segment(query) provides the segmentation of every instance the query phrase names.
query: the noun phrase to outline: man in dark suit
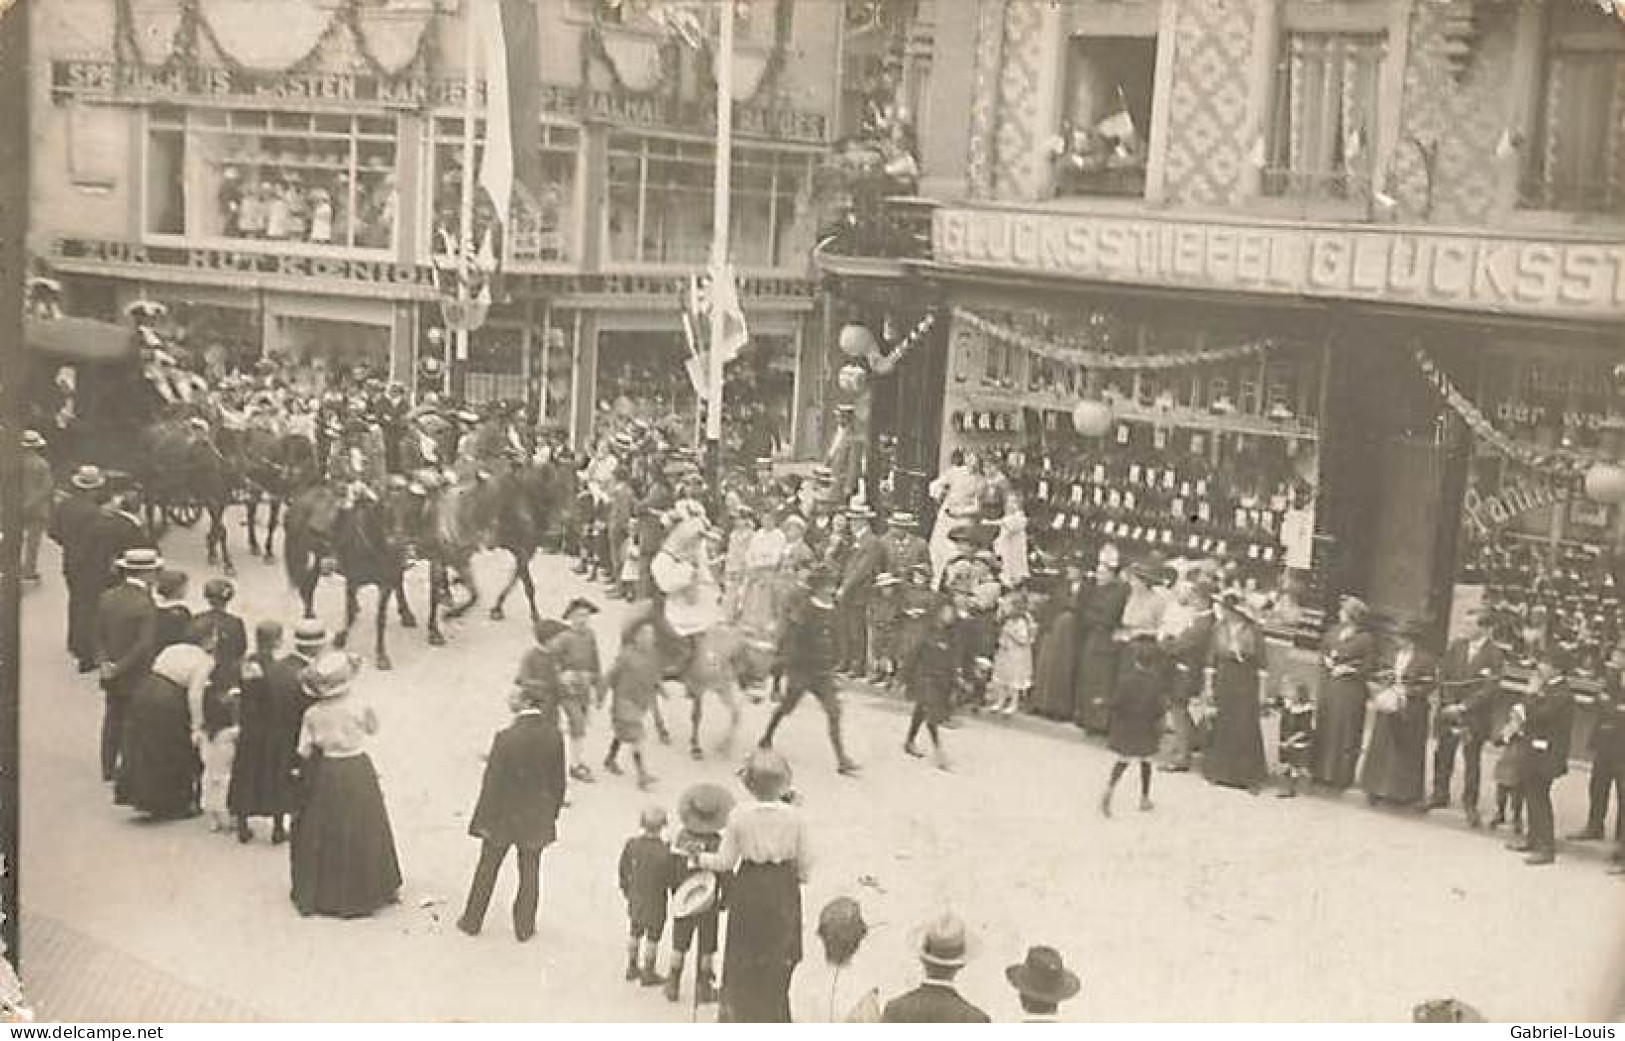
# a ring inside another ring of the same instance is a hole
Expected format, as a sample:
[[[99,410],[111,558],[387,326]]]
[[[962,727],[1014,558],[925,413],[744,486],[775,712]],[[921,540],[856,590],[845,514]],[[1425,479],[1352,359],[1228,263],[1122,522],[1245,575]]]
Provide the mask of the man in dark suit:
[[[989,1016],[959,995],[952,982],[968,960],[969,946],[965,925],[956,916],[944,915],[926,928],[921,936],[919,955],[926,977],[920,986],[890,1001],[882,1012],[882,1023],[990,1023]]]
[[[1565,652],[1556,650],[1539,659],[1530,683],[1530,693],[1526,702],[1528,715],[1525,733],[1527,745],[1523,785],[1528,824],[1526,836],[1509,844],[1508,848],[1518,852],[1527,852],[1526,864],[1545,865],[1555,862],[1555,836],[1551,788],[1555,781],[1567,772],[1573,724],[1573,698],[1566,681],[1567,662]]]
[[[1481,824],[1479,805],[1482,750],[1491,733],[1493,714],[1505,664],[1504,652],[1493,640],[1493,616],[1482,608],[1473,615],[1473,632],[1450,643],[1443,664],[1436,727],[1432,795],[1427,806],[1431,809],[1449,806],[1452,776],[1458,749],[1462,756],[1464,772],[1463,805],[1469,826],[1476,828]]]
[[[1585,828],[1567,837],[1575,841],[1601,841],[1604,837],[1611,798],[1615,805],[1615,821],[1614,836],[1617,847],[1613,857],[1617,864],[1625,847],[1625,674],[1625,643],[1613,648],[1600,692],[1594,703],[1595,719],[1590,741],[1592,758],[1588,790],[1588,813]]]
[[[103,510],[95,529],[96,550],[108,565],[108,582],[118,581],[114,566],[124,553],[133,549],[150,549],[156,551],[158,545],[140,515],[139,494],[131,489],[114,495]]]
[[[854,538],[852,548],[843,565],[842,580],[837,600],[841,627],[841,662],[837,670],[859,678],[866,676],[868,669],[868,615],[875,579],[885,569],[886,546],[872,528],[873,512],[866,506],[857,506],[847,511]]]
[[[101,497],[106,481],[98,467],[87,465],[79,467],[70,479],[70,491],[54,510],[49,534],[61,547],[62,568],[67,594],[67,641],[69,653],[78,661],[80,673],[93,672],[97,666],[95,639],[97,603],[107,584],[107,561],[101,558],[96,539],[96,529],[101,517]]]
[[[482,841],[481,853],[458,929],[471,936],[480,933],[498,872],[511,846],[517,849],[519,884],[512,913],[516,939],[522,943],[534,936],[540,885],[539,871],[542,850],[556,839],[556,820],[566,792],[565,748],[557,726],[556,692],[542,687],[521,688],[515,695],[516,717],[508,727],[496,734],[487,761],[480,792],[468,832]]]
[[[101,663],[101,682],[106,697],[100,751],[103,781],[114,780],[129,698],[151,667],[156,644],[156,611],[149,584],[163,564],[155,550],[137,548],[125,552],[117,561],[122,580],[102,594],[98,604],[96,634]]]

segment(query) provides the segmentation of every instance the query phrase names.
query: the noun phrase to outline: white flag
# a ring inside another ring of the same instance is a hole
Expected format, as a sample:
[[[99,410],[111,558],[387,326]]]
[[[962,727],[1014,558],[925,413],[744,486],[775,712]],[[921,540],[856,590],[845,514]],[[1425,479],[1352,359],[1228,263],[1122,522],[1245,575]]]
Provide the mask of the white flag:
[[[721,317],[718,343],[711,345],[712,349],[720,350],[722,365],[734,359],[749,341],[749,330],[739,297],[735,271],[731,265],[725,265],[713,276],[709,305],[717,309]]]

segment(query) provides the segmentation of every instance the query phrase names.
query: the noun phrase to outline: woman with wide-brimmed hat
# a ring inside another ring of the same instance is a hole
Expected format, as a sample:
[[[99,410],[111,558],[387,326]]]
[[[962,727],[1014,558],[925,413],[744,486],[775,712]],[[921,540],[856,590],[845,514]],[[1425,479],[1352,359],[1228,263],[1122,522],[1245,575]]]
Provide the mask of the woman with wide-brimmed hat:
[[[1397,628],[1394,658],[1372,700],[1374,719],[1359,781],[1371,804],[1416,805],[1424,799],[1431,696],[1437,691],[1438,660],[1420,645],[1428,633],[1424,624],[1409,620]]]
[[[734,872],[728,892],[729,911],[719,1020],[726,1022],[789,1022],[789,987],[792,974],[802,955],[802,921],[801,888],[807,878],[811,862],[806,823],[799,810],[787,801],[792,774],[786,758],[772,749],[754,750],[742,771],[742,781],[754,801],[732,810],[717,852],[695,854],[689,863],[708,870]]]
[[[1202,763],[1205,776],[1214,784],[1257,791],[1266,779],[1268,771],[1261,722],[1264,644],[1257,621],[1247,610],[1238,591],[1224,594],[1214,630],[1207,675],[1214,708],[1211,736]]]
[[[1313,778],[1317,783],[1339,790],[1345,789],[1354,783],[1365,727],[1368,691],[1367,678],[1375,650],[1374,638],[1367,628],[1369,610],[1363,599],[1345,595],[1340,605],[1338,623],[1323,641],[1323,668],[1315,736]]]
[[[401,878],[390,822],[374,768],[365,746],[379,726],[375,710],[352,688],[358,666],[348,654],[334,650],[320,655],[302,674],[306,692],[314,701],[303,717],[298,749],[306,794],[306,804],[295,819],[291,839],[291,898],[300,913],[345,917],[362,917],[396,901]]]
[[[130,807],[155,820],[171,820],[194,816],[199,812],[198,795],[205,690],[214,667],[212,634],[195,631],[190,636],[195,641],[173,645],[159,654],[149,672],[135,687],[126,710],[115,790],[115,804]]]

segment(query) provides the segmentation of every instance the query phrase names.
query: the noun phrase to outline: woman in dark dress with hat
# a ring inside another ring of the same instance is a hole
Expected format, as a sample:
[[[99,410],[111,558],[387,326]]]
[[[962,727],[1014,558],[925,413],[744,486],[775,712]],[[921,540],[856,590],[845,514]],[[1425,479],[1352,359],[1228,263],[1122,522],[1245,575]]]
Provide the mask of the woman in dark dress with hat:
[[[754,750],[743,771],[743,783],[755,801],[732,810],[717,853],[693,855],[691,864],[714,871],[732,871],[719,1020],[725,1022],[790,1022],[789,989],[792,973],[802,957],[801,886],[805,883],[811,863],[806,824],[799,810],[786,801],[792,774],[787,760],[773,749]]]
[[[198,814],[198,784],[201,767],[198,750],[202,743],[204,693],[215,664],[210,652],[213,644],[206,633],[194,632],[189,635],[200,642],[176,644],[162,651],[133,691],[128,705],[115,788],[115,803],[132,808],[155,820],[174,820]]]
[[[295,820],[291,837],[291,898],[300,913],[349,918],[366,916],[397,900],[401,877],[390,823],[375,770],[364,746],[379,727],[375,711],[351,688],[357,666],[348,654],[328,650],[306,669],[302,681],[314,702],[303,717],[298,748],[307,795],[305,805]]]
[[[1118,669],[1119,646],[1114,637],[1121,623],[1129,597],[1129,586],[1118,574],[1120,558],[1114,545],[1101,548],[1094,577],[1080,586],[1074,620],[1078,630],[1079,650],[1075,676],[1074,723],[1093,734],[1107,731],[1114,683]]]
[[[1314,744],[1313,778],[1315,782],[1339,790],[1346,789],[1354,783],[1364,732],[1368,692],[1367,673],[1375,648],[1374,639],[1366,627],[1368,607],[1356,597],[1345,597],[1339,611],[1339,624],[1323,641],[1323,669],[1319,700],[1316,711],[1317,726]]]
[[[1258,791],[1266,778],[1268,770],[1261,723],[1261,680],[1264,649],[1263,639],[1255,620],[1243,610],[1238,593],[1227,594],[1221,602],[1222,607],[1214,633],[1209,669],[1215,709],[1211,736],[1203,757],[1203,771],[1210,783]]]
[[[1408,622],[1399,630],[1394,660],[1384,675],[1372,704],[1374,719],[1359,781],[1372,805],[1383,803],[1411,807],[1424,799],[1430,699],[1437,688],[1438,674],[1437,661],[1417,644],[1426,631],[1418,623]]]
[[[1044,608],[1041,613],[1041,632],[1036,659],[1033,707],[1036,714],[1052,720],[1071,721],[1075,715],[1075,671],[1078,649],[1075,605],[1082,576],[1080,566],[1068,562],[1063,575],[1048,592]]]

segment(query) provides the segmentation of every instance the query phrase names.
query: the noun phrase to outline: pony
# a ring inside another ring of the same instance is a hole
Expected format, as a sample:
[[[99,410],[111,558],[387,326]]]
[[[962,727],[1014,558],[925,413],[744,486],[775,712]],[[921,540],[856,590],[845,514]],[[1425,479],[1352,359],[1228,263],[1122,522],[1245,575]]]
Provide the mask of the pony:
[[[404,594],[404,577],[409,563],[408,539],[415,507],[408,492],[392,492],[382,499],[363,487],[341,491],[326,483],[315,485],[295,495],[287,507],[284,526],[284,567],[290,582],[299,593],[305,618],[315,618],[314,597],[319,577],[336,569],[345,581],[345,623],[333,643],[344,648],[359,611],[359,590],[369,585],[378,589],[375,630],[375,660],[380,671],[392,668],[386,637],[389,605],[394,599],[403,628],[414,628],[417,623]]]

